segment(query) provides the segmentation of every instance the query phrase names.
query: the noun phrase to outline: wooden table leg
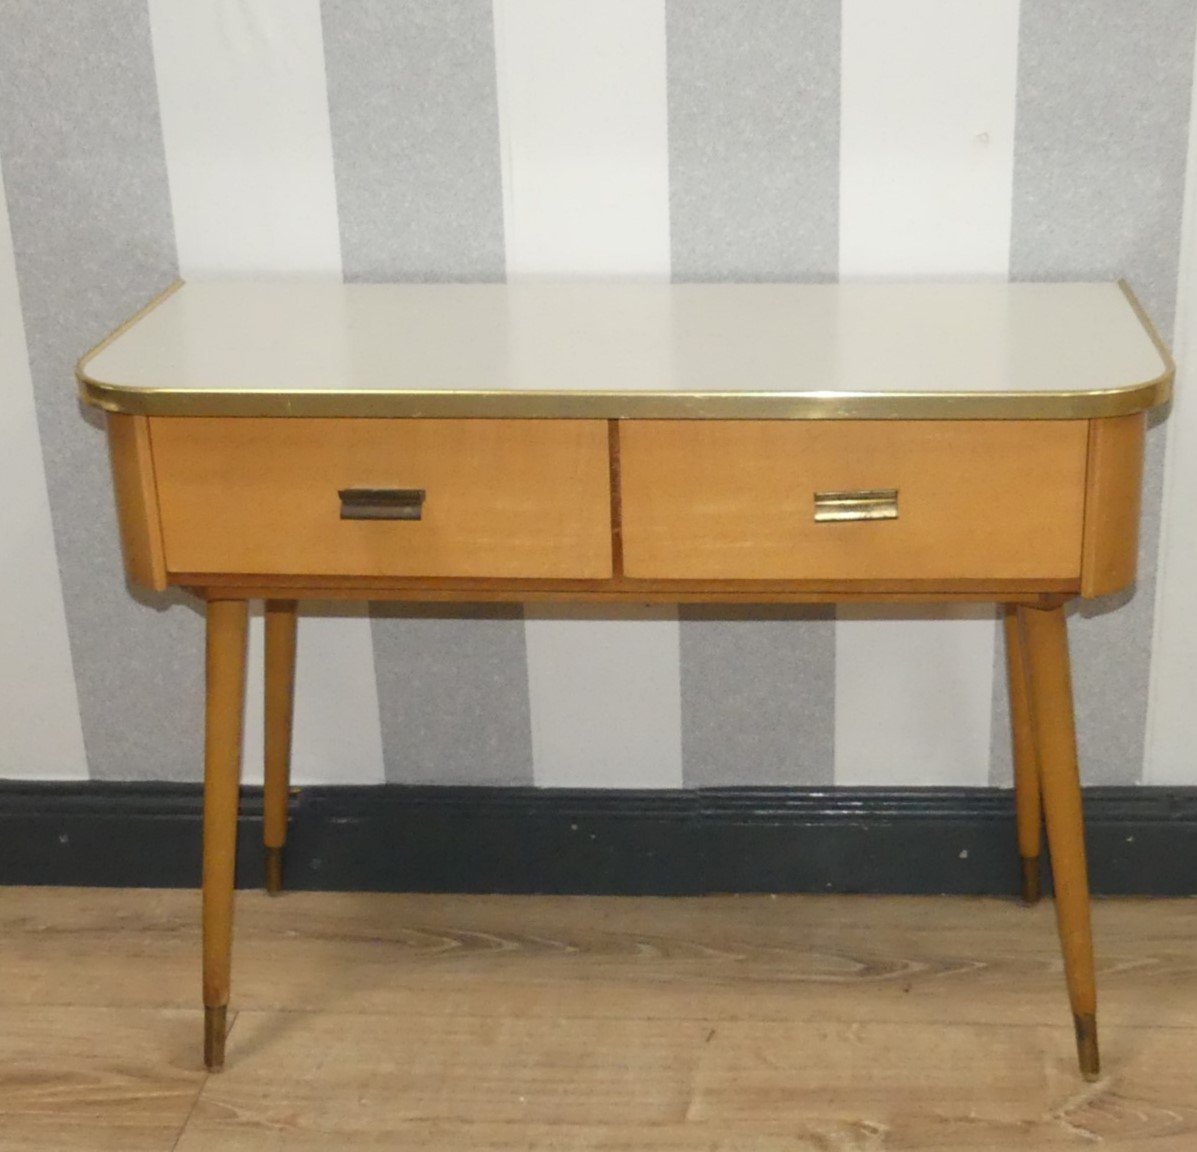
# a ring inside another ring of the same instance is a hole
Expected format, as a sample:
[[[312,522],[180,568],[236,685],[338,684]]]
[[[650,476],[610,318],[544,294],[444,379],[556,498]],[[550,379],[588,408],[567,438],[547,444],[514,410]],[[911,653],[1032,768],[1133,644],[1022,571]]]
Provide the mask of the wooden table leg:
[[[229,997],[236,846],[246,658],[247,602],[215,599],[207,604],[206,687],[206,727],[203,840],[203,996],[205,1013],[204,1060],[207,1069],[220,1070],[224,1060],[227,1006]]]
[[[1044,609],[1019,607],[1018,618],[1031,693],[1031,708],[1040,769],[1043,807],[1051,856],[1057,916],[1067,983],[1074,1020],[1080,1069],[1086,1080],[1098,1079],[1100,1067],[1096,1022],[1096,992],[1081,790],[1079,778],[1066,622],[1063,607]]]
[[[1021,891],[1024,902],[1034,904],[1040,899],[1041,811],[1039,766],[1031,715],[1028,685],[1016,608],[1008,605],[1005,610],[1004,627],[1012,733],[1018,842],[1021,868]]]
[[[297,628],[297,605],[295,601],[272,600],[266,602],[265,625],[265,716],[264,835],[266,890],[273,896],[282,891],[285,841],[287,836]]]

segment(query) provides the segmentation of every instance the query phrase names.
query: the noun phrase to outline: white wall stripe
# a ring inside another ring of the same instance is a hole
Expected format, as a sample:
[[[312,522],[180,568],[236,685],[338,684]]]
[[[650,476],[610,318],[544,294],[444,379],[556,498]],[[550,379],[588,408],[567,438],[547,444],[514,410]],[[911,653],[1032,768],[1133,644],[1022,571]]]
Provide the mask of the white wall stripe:
[[[75,677],[69,645],[61,582],[57,560],[3,179],[0,172],[0,404],[5,416],[0,421],[0,570],[0,760],[0,777],[11,779],[80,779],[88,775]]]
[[[665,788],[682,786],[680,674],[678,656],[679,639],[677,613],[651,608],[599,614],[583,606],[563,606],[530,613],[526,623],[534,778],[538,786],[559,787]]]
[[[495,0],[494,9],[508,279],[541,276],[627,276],[667,279],[670,261],[665,32],[664,0],[584,0],[566,5],[553,0]],[[546,611],[529,608],[525,618],[535,782],[547,786],[680,787],[682,783],[679,636],[676,611]]]
[[[966,6],[950,0],[844,0],[842,49],[840,277],[1004,277],[1008,270],[1019,13],[1017,0],[976,0]],[[836,782],[840,784],[987,784],[989,767],[995,627],[992,612],[906,612],[839,611],[836,632]]]
[[[319,0],[205,0],[184,5],[167,0],[150,0],[150,13],[166,155],[181,274],[192,279],[206,275],[307,274],[341,277],[341,263]],[[299,629],[293,771],[295,782],[370,783],[383,781],[381,730],[370,621],[365,606],[338,605],[338,619],[321,619],[319,606],[305,605]],[[244,779],[259,782],[262,774],[262,621],[259,613],[252,622],[245,734]]]
[[[1181,232],[1179,280],[1173,340],[1177,371],[1174,400],[1168,420],[1153,642],[1150,671],[1143,782],[1152,785],[1192,785],[1197,782],[1197,710],[1194,706],[1194,687],[1197,683],[1197,516],[1193,511],[1193,495],[1197,490],[1197,398],[1190,394],[1197,385],[1197,373],[1191,359],[1197,355],[1197,78],[1195,74],[1191,103],[1183,219]]]
[[[381,725],[370,621],[366,605],[302,603],[298,633],[292,766],[293,784],[381,783],[384,779]],[[242,779],[247,783],[261,783],[263,775],[263,703],[264,621],[258,610],[251,617]]]
[[[176,238],[182,274],[186,277],[263,272],[340,275],[341,265],[319,5],[318,0],[199,0],[183,5],[167,0],[150,0],[151,26]]]
[[[1017,0],[975,0],[965,5],[948,0],[844,0],[842,49],[840,277],[1006,277],[1009,259],[1019,7]]]
[[[508,276],[668,276],[670,266],[665,31],[664,0],[580,0],[565,5],[556,0],[495,0],[494,12]]]
[[[840,607],[836,615],[836,654],[835,783],[839,785],[984,785],[988,783],[995,633],[994,611],[988,606],[967,605],[950,608],[904,608]]]

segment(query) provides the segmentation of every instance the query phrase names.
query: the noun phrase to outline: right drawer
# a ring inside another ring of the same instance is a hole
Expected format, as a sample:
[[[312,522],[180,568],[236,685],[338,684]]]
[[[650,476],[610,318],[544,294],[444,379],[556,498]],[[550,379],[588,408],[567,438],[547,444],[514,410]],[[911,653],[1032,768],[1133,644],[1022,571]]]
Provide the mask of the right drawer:
[[[619,431],[624,572],[632,578],[746,580],[1079,580],[1085,500],[1088,423],[1082,421],[691,421],[621,421]],[[892,517],[871,519],[836,518],[857,515]]]

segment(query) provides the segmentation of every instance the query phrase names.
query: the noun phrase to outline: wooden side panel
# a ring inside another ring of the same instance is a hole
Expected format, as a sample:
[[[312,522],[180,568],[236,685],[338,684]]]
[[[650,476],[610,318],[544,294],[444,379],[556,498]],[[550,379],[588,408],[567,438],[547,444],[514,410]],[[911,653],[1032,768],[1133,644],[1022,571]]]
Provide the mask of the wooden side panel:
[[[1086,421],[626,421],[620,426],[624,573],[640,579],[841,581],[1078,580],[1080,571],[1088,427]],[[897,489],[898,518],[837,522],[815,521],[816,493]]]
[[[1136,577],[1146,419],[1144,412],[1090,421],[1081,585],[1082,597],[1095,597],[1113,593],[1130,585]]]
[[[402,577],[605,578],[611,576],[611,503],[607,421],[419,420],[151,417],[151,432],[158,477],[167,565],[171,573]],[[422,489],[426,497],[418,520],[342,519],[339,491],[352,488]]]
[[[168,587],[155,474],[151,450],[148,417],[109,413],[107,417],[108,437],[122,548],[127,576],[132,582],[160,592]]]

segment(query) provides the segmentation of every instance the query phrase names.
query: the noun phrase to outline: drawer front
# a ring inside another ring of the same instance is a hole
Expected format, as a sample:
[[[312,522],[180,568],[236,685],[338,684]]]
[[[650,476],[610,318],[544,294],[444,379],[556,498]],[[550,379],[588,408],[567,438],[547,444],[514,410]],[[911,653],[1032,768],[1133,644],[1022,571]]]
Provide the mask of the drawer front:
[[[213,573],[350,576],[561,578],[602,578],[611,575],[610,500],[607,426],[604,421],[311,419],[307,418],[152,418],[151,436],[167,567],[173,573]],[[423,490],[422,505],[356,507],[352,493],[343,508],[342,490]],[[342,518],[346,515],[416,515],[420,518]]]
[[[621,421],[619,433],[624,571],[629,577],[663,579],[795,580],[1067,579],[1079,576],[1085,488],[1087,425],[1085,421],[790,421],[695,421]],[[897,518],[857,519],[836,517],[892,516],[895,489]]]

